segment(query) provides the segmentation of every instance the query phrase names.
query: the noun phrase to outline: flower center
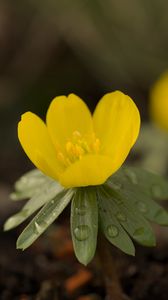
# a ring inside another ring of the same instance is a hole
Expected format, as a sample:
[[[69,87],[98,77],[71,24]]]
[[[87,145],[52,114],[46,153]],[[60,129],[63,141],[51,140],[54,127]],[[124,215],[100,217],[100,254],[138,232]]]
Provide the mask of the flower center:
[[[66,142],[64,152],[59,152],[57,153],[57,157],[63,164],[66,167],[80,159],[85,155],[88,154],[96,154],[99,152],[100,148],[100,140],[97,138],[96,138],[94,133],[91,135],[87,137],[82,136],[80,132],[78,131],[74,131],[71,138]]]

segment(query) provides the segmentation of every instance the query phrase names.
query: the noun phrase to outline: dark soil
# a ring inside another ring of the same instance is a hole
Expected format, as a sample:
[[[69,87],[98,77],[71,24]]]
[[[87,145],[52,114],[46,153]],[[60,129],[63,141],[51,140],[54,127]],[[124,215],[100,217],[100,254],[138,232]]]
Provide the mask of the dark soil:
[[[1,246],[0,249],[0,300],[14,300],[18,299],[23,300],[73,300],[95,300],[106,299],[104,281],[103,275],[98,257],[96,256],[92,263],[86,268],[79,264],[74,256],[69,231],[69,224],[65,224],[65,215],[61,220],[64,224],[58,223],[53,226],[27,250],[23,252],[15,249],[15,242],[20,231],[16,230],[6,233],[1,232],[0,237]],[[128,257],[111,246],[111,252],[115,257],[117,264],[117,272],[121,282],[123,290],[130,299],[139,300],[167,300],[168,290],[168,242],[166,242],[167,229],[156,228],[159,246],[157,248],[149,249],[138,247],[136,257]]]
[[[0,300],[93,300],[110,299],[106,297],[105,278],[102,269],[102,264],[97,254],[91,263],[86,267],[82,266],[77,260],[74,255],[69,229],[69,209],[65,210],[56,223],[52,226],[28,249],[23,252],[16,249],[16,240],[25,225],[21,226],[14,230],[7,232],[2,231],[3,224],[8,217],[19,209],[23,204],[23,202],[18,203],[9,201],[9,186],[1,185],[0,188],[0,213],[1,211],[0,226]],[[131,257],[124,254],[110,244],[110,255],[112,255],[116,265],[116,273],[120,280],[123,291],[128,298],[134,300],[168,300],[168,228],[155,226],[158,247],[154,248],[145,248],[136,245],[136,257]],[[103,260],[107,260],[107,255]]]

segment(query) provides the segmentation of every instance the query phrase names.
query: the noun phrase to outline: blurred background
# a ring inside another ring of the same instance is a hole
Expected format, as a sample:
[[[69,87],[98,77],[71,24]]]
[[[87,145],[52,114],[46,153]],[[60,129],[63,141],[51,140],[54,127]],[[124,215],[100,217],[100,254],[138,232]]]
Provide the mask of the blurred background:
[[[157,79],[168,67],[168,0],[162,0],[59,0],[0,0],[0,209],[1,213],[0,224],[2,225],[7,217],[22,207],[22,203],[10,202],[8,197],[15,180],[25,172],[33,167],[31,163],[24,153],[18,141],[17,134],[17,124],[20,119],[21,114],[29,110],[44,118],[48,105],[55,96],[63,94],[75,93],[85,100],[92,111],[103,94],[118,89],[131,96],[139,108],[143,122],[140,138],[131,155],[131,161],[138,163],[144,167],[164,175],[168,172],[168,134],[150,125],[149,110],[149,96],[151,87]],[[0,298],[4,300],[29,300],[34,299],[41,300],[60,299],[60,297],[50,296],[43,297],[43,292],[51,289],[56,293],[60,278],[68,277],[82,267],[77,264],[75,257],[65,266],[64,255],[58,256],[58,243],[61,250],[68,248],[72,257],[73,251],[69,231],[56,229],[47,232],[50,237],[50,243],[43,237],[31,248],[23,253],[15,250],[15,242],[22,228],[3,234],[1,225],[0,272]],[[130,258],[131,263],[130,268],[124,265],[124,284],[133,287],[134,299],[167,299],[167,284],[168,272],[161,270],[166,268],[167,256],[167,250],[164,243],[159,242],[164,251],[148,252],[140,247],[139,256],[141,271],[137,265],[137,261]],[[99,292],[103,289],[99,269],[99,274],[93,283],[93,288]],[[158,235],[163,241],[167,240],[167,231],[158,231]],[[143,287],[146,293],[147,289],[143,282],[149,285],[149,297],[145,298],[144,294],[139,292]],[[148,260],[144,261],[144,250],[148,258],[153,259],[154,264],[148,264]],[[133,283],[133,276],[139,278],[141,285]],[[57,279],[54,287],[48,279],[53,277]],[[37,298],[25,297],[26,293],[33,295],[38,292]],[[66,247],[67,235],[70,243]],[[157,277],[151,281],[151,274]],[[98,297],[86,299],[103,299]],[[57,258],[57,264],[52,262]]]
[[[30,110],[43,117],[50,102],[55,96],[72,92],[76,93],[84,99],[92,110],[102,95],[107,92],[119,89],[128,94],[135,100],[141,112],[143,119],[148,117],[148,95],[151,85],[155,80],[168,66],[168,2],[164,0],[130,0],[126,1],[118,0],[75,0],[71,1],[65,0],[49,0],[45,1],[31,0],[0,0],[0,135],[1,139],[0,156],[0,182],[12,183],[22,172],[31,168],[30,162],[24,154],[17,140],[17,126],[21,113]]]

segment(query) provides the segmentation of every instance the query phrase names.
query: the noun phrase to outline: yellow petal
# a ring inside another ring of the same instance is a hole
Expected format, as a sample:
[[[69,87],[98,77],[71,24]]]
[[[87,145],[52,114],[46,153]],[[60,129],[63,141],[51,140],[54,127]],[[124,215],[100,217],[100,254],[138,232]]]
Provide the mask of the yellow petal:
[[[151,118],[158,126],[167,131],[168,131],[168,72],[165,72],[154,85],[152,89],[151,88],[150,99],[150,112]]]
[[[61,170],[58,162],[56,158],[56,152],[49,136],[46,125],[44,123],[38,116],[30,112],[25,112],[27,113],[23,114],[21,120],[18,125],[18,134],[19,140],[23,148],[27,155],[37,168],[39,168],[42,172],[51,177],[57,180],[58,179],[58,175]]]
[[[74,94],[70,94],[68,97],[64,96],[60,96],[55,98],[51,103],[48,110],[47,115],[47,125],[52,141],[57,148],[60,145],[64,147],[68,139],[72,138],[73,132],[79,131],[78,132],[83,135],[87,135],[93,131],[93,127],[91,114],[88,108],[84,102],[80,98]]]
[[[128,96],[118,91],[110,93],[106,94],[99,102],[95,110],[93,117],[94,129],[97,136],[101,142],[101,153],[110,156],[115,162],[115,164],[118,164],[118,169],[126,158],[131,148],[134,144],[138,136],[140,127],[140,117],[138,109],[132,99]]]
[[[87,155],[82,157],[82,159],[77,161],[66,169],[66,170],[59,178],[60,183],[65,187],[67,188],[74,187],[86,186],[103,184],[110,175],[115,172],[118,167],[110,157],[108,157],[100,155]]]

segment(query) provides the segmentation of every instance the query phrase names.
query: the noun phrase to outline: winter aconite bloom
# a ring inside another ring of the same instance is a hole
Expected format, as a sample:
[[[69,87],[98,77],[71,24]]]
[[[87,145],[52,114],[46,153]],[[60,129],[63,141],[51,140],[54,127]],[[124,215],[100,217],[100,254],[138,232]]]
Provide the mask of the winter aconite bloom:
[[[95,185],[103,184],[107,179],[111,175],[118,170],[123,163],[136,140],[139,132],[140,124],[140,117],[139,112],[135,104],[130,97],[116,90],[115,92],[109,93],[102,97],[95,110],[92,116],[87,106],[79,97],[74,94],[56,97],[51,103],[47,112],[46,120],[46,124],[36,115],[30,112],[23,114],[18,126],[18,135],[22,146],[28,156],[37,168],[50,177],[58,181],[66,188]]]
[[[156,83],[153,86],[151,90],[150,97],[150,114],[153,121],[160,127],[168,131],[168,71],[164,73],[163,73]]]

